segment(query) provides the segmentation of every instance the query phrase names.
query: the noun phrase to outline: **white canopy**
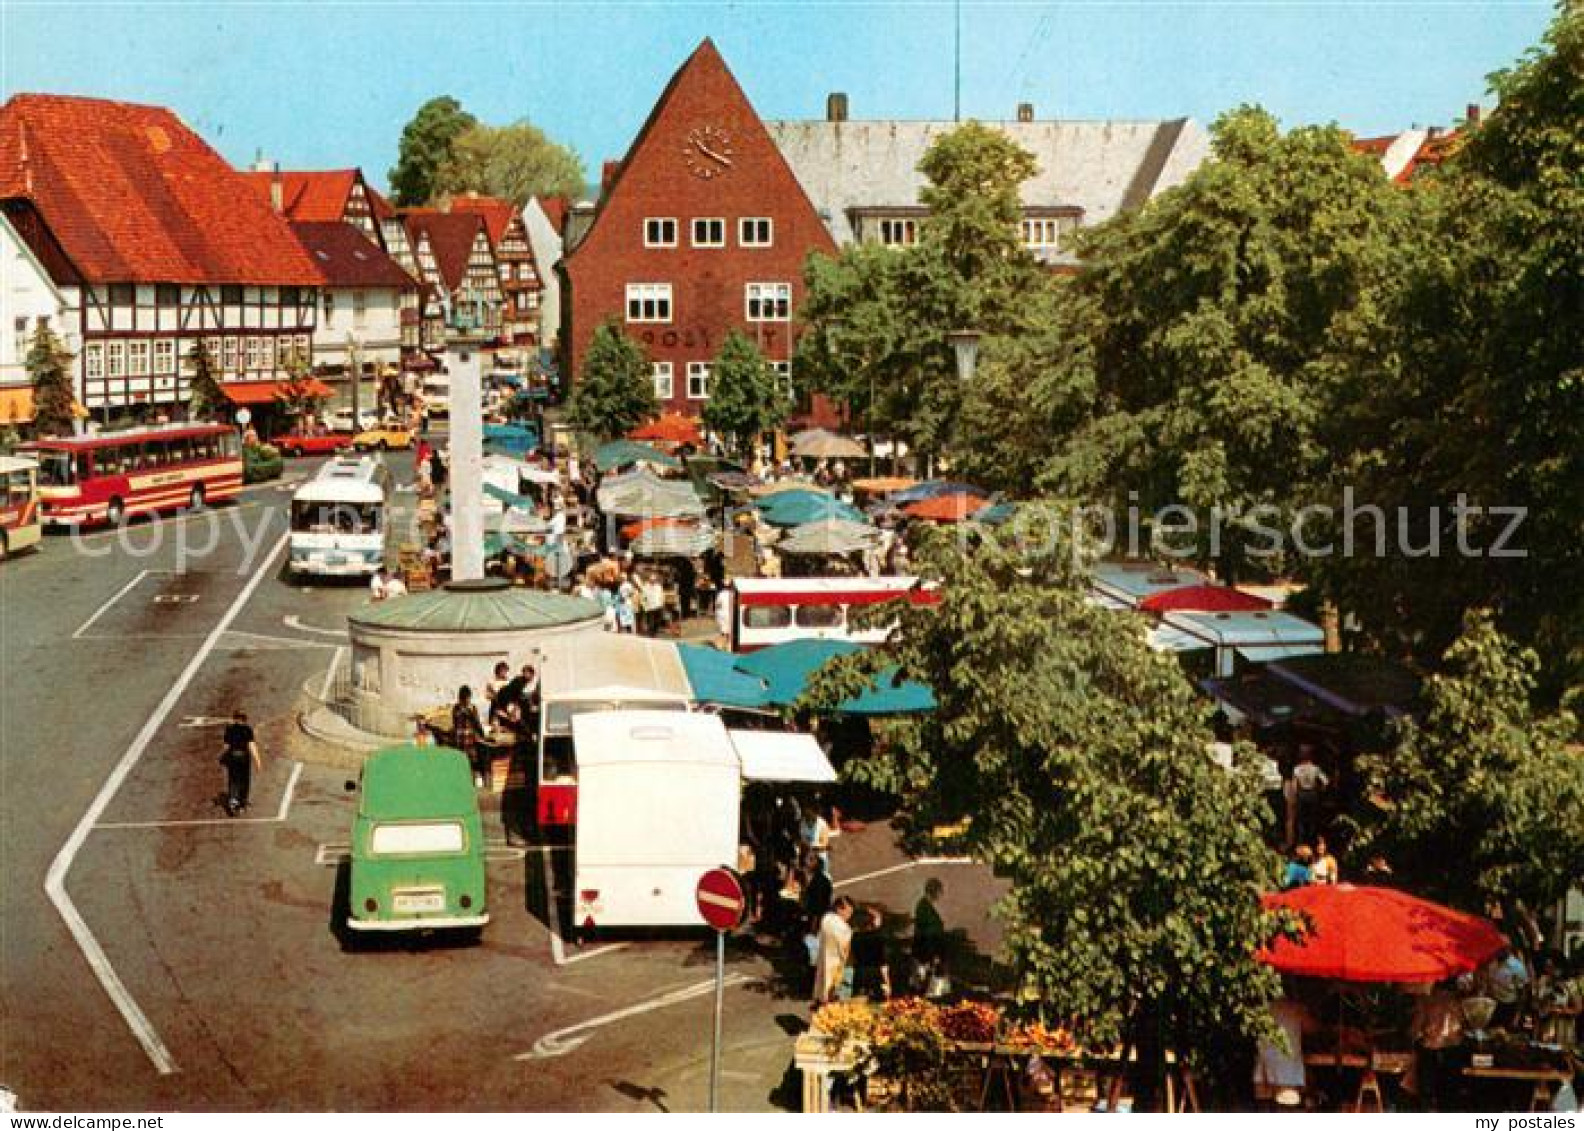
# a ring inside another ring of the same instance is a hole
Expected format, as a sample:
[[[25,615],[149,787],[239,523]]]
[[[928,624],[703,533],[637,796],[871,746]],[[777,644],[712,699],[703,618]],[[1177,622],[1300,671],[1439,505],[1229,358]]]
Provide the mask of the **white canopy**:
[[[837,774],[816,739],[811,734],[770,731],[732,730],[728,732],[740,760],[743,778],[748,781],[830,783],[837,781]]]

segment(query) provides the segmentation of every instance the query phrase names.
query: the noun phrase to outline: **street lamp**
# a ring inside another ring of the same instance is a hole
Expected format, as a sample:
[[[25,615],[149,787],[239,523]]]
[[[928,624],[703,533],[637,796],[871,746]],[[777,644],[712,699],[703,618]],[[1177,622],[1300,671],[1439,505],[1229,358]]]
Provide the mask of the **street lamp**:
[[[975,372],[981,335],[980,331],[973,329],[960,329],[947,332],[947,340],[954,350],[958,379],[964,383],[971,381]]]

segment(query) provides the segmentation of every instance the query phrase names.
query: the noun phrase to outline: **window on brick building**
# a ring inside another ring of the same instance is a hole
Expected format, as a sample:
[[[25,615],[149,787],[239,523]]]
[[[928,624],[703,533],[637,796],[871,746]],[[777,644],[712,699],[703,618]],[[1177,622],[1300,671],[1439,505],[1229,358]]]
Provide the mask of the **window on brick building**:
[[[652,363],[654,389],[656,397],[663,401],[671,399],[674,395],[674,367],[671,361],[658,361]]]
[[[753,282],[745,285],[745,297],[746,319],[751,322],[786,321],[790,320],[791,284],[783,282]]]
[[[695,218],[692,222],[692,246],[702,248],[723,248],[726,242],[726,224],[724,218]]]
[[[677,246],[678,224],[676,218],[646,218],[644,222],[644,246],[652,248],[665,248]]]
[[[672,321],[672,286],[668,283],[641,283],[626,285],[627,321],[632,322],[666,323]]]
[[[773,222],[771,218],[761,217],[740,218],[739,225],[739,244],[744,247],[770,247],[773,243]]]
[[[708,399],[709,394],[709,381],[712,367],[710,362],[688,362],[687,367],[687,399],[700,400]]]

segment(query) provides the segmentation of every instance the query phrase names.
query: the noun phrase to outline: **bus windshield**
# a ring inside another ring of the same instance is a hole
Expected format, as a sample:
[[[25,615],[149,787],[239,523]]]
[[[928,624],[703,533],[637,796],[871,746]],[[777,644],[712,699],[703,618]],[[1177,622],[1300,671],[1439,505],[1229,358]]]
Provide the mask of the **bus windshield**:
[[[41,486],[60,487],[76,485],[78,475],[78,463],[83,457],[69,452],[44,450],[36,453],[39,463],[38,481]]]
[[[376,534],[380,529],[382,506],[375,503],[364,503],[293,501],[291,530],[299,532],[351,534]]]

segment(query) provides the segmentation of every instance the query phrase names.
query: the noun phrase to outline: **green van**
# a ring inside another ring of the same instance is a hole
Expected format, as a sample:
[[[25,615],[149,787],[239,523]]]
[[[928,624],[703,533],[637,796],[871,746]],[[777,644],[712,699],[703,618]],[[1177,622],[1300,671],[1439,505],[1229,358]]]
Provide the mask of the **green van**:
[[[379,750],[368,758],[362,770],[359,804],[352,835],[347,925],[353,931],[398,931],[452,929],[480,931],[488,921],[482,825],[470,767],[463,753],[446,747],[406,745]]]

